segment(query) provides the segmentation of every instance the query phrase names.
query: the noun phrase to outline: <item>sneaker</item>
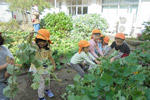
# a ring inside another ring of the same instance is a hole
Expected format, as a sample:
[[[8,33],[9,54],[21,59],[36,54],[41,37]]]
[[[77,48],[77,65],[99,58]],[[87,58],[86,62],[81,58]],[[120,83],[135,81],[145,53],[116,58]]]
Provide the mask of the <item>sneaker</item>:
[[[46,95],[47,93],[48,97],[52,98],[53,96],[54,98],[54,95],[51,90],[46,90],[45,93]]]
[[[40,98],[37,100],[47,100],[44,98]]]

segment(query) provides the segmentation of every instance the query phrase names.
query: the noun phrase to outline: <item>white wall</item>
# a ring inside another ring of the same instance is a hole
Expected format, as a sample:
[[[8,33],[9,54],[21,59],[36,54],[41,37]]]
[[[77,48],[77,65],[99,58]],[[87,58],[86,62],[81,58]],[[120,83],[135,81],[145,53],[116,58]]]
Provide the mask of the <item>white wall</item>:
[[[12,14],[9,10],[9,5],[3,2],[0,2],[0,22],[7,22],[12,19]]]
[[[146,1],[141,2],[141,6],[140,4],[139,9],[137,17],[137,24],[141,24],[146,21],[150,21],[150,10],[149,12],[150,9],[150,0],[148,1],[149,0],[144,0]]]
[[[101,12],[102,4],[102,0],[89,0],[88,13],[88,14],[92,14],[95,13],[100,14]]]

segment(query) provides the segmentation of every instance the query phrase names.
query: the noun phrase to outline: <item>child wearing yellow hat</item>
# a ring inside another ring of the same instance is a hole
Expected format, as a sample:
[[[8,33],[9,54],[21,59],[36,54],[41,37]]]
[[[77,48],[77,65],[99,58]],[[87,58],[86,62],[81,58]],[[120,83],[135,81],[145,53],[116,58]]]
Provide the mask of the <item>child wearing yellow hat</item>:
[[[37,59],[41,60],[39,61],[49,60],[51,61],[54,69],[56,68],[56,65],[54,60],[52,56],[51,49],[50,51],[50,46],[48,45],[52,44],[51,40],[48,38],[50,38],[50,34],[48,30],[44,29],[40,29],[38,32],[38,34],[37,34],[35,39],[37,50],[36,55],[35,55]],[[50,78],[50,77],[47,71],[48,66],[46,62],[43,62],[43,66],[37,66],[35,67],[35,65],[31,64],[30,70],[28,70],[34,73],[38,72],[40,70],[44,70],[44,72],[40,75],[40,79],[38,91],[39,100],[47,100],[43,97],[45,96],[45,92],[49,97],[53,97],[55,95],[50,91],[49,87],[50,88],[49,84],[48,86],[45,86],[45,80],[46,78]],[[39,68],[37,69],[36,67],[37,67]]]
[[[82,77],[83,77],[85,73],[84,68],[86,67],[81,64],[85,61],[86,64],[90,66],[89,70],[90,69],[96,67],[95,61],[97,64],[100,64],[100,62],[96,60],[96,58],[92,56],[93,55],[89,52],[89,48],[90,44],[89,42],[85,40],[81,40],[78,44],[79,47],[79,51],[71,58],[71,62],[69,63],[71,63],[71,67],[77,71],[80,75]]]
[[[115,48],[115,50],[119,51],[118,55],[114,57],[111,58],[111,62],[115,61],[114,60],[128,56],[129,56],[130,53],[130,49],[128,45],[125,41],[125,35],[122,33],[117,33],[115,36],[115,40],[111,45],[111,46],[107,48],[107,51],[106,49],[104,55],[107,55],[111,49]]]

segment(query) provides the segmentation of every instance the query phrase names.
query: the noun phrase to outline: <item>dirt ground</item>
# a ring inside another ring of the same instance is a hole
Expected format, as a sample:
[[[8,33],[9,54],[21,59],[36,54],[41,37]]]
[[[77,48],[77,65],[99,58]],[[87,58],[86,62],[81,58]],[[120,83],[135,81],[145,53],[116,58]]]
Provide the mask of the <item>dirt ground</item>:
[[[55,72],[58,78],[62,80],[61,82],[56,81],[52,80],[50,84],[51,84],[50,87],[55,96],[54,98],[50,98],[46,97],[46,100],[64,100],[61,97],[62,94],[65,93],[65,89],[68,84],[72,84],[73,83],[73,79],[74,77],[77,73],[75,71],[68,67],[63,67],[63,68],[59,70],[55,70],[57,71]],[[19,90],[17,96],[13,99],[16,100],[38,100],[38,98],[37,91],[32,89],[30,86],[30,83],[28,75],[24,75],[22,76],[21,76],[18,78],[19,82]]]

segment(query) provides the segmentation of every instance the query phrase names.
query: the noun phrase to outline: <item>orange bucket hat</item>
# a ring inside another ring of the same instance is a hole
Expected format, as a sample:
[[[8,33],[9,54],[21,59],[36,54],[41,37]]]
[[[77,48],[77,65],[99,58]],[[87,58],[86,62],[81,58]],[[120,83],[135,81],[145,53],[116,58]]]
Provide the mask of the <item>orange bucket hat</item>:
[[[106,36],[104,38],[104,43],[108,43],[107,44],[109,43],[109,38],[110,37]]]
[[[79,52],[78,50],[79,54],[80,54],[82,50],[83,47],[87,47],[91,45],[90,44],[88,41],[84,40],[80,40],[78,44],[79,48]]]
[[[98,29],[93,29],[92,34],[93,35],[99,33],[101,36],[101,31]],[[93,37],[94,36],[91,36],[91,40]]]
[[[48,30],[44,29],[40,29],[38,32],[38,34],[36,36],[37,39],[47,40],[51,45],[52,43],[50,39],[49,40],[50,36],[50,32]]]
[[[115,36],[115,38],[117,38],[125,40],[125,35],[122,33],[117,33]]]

